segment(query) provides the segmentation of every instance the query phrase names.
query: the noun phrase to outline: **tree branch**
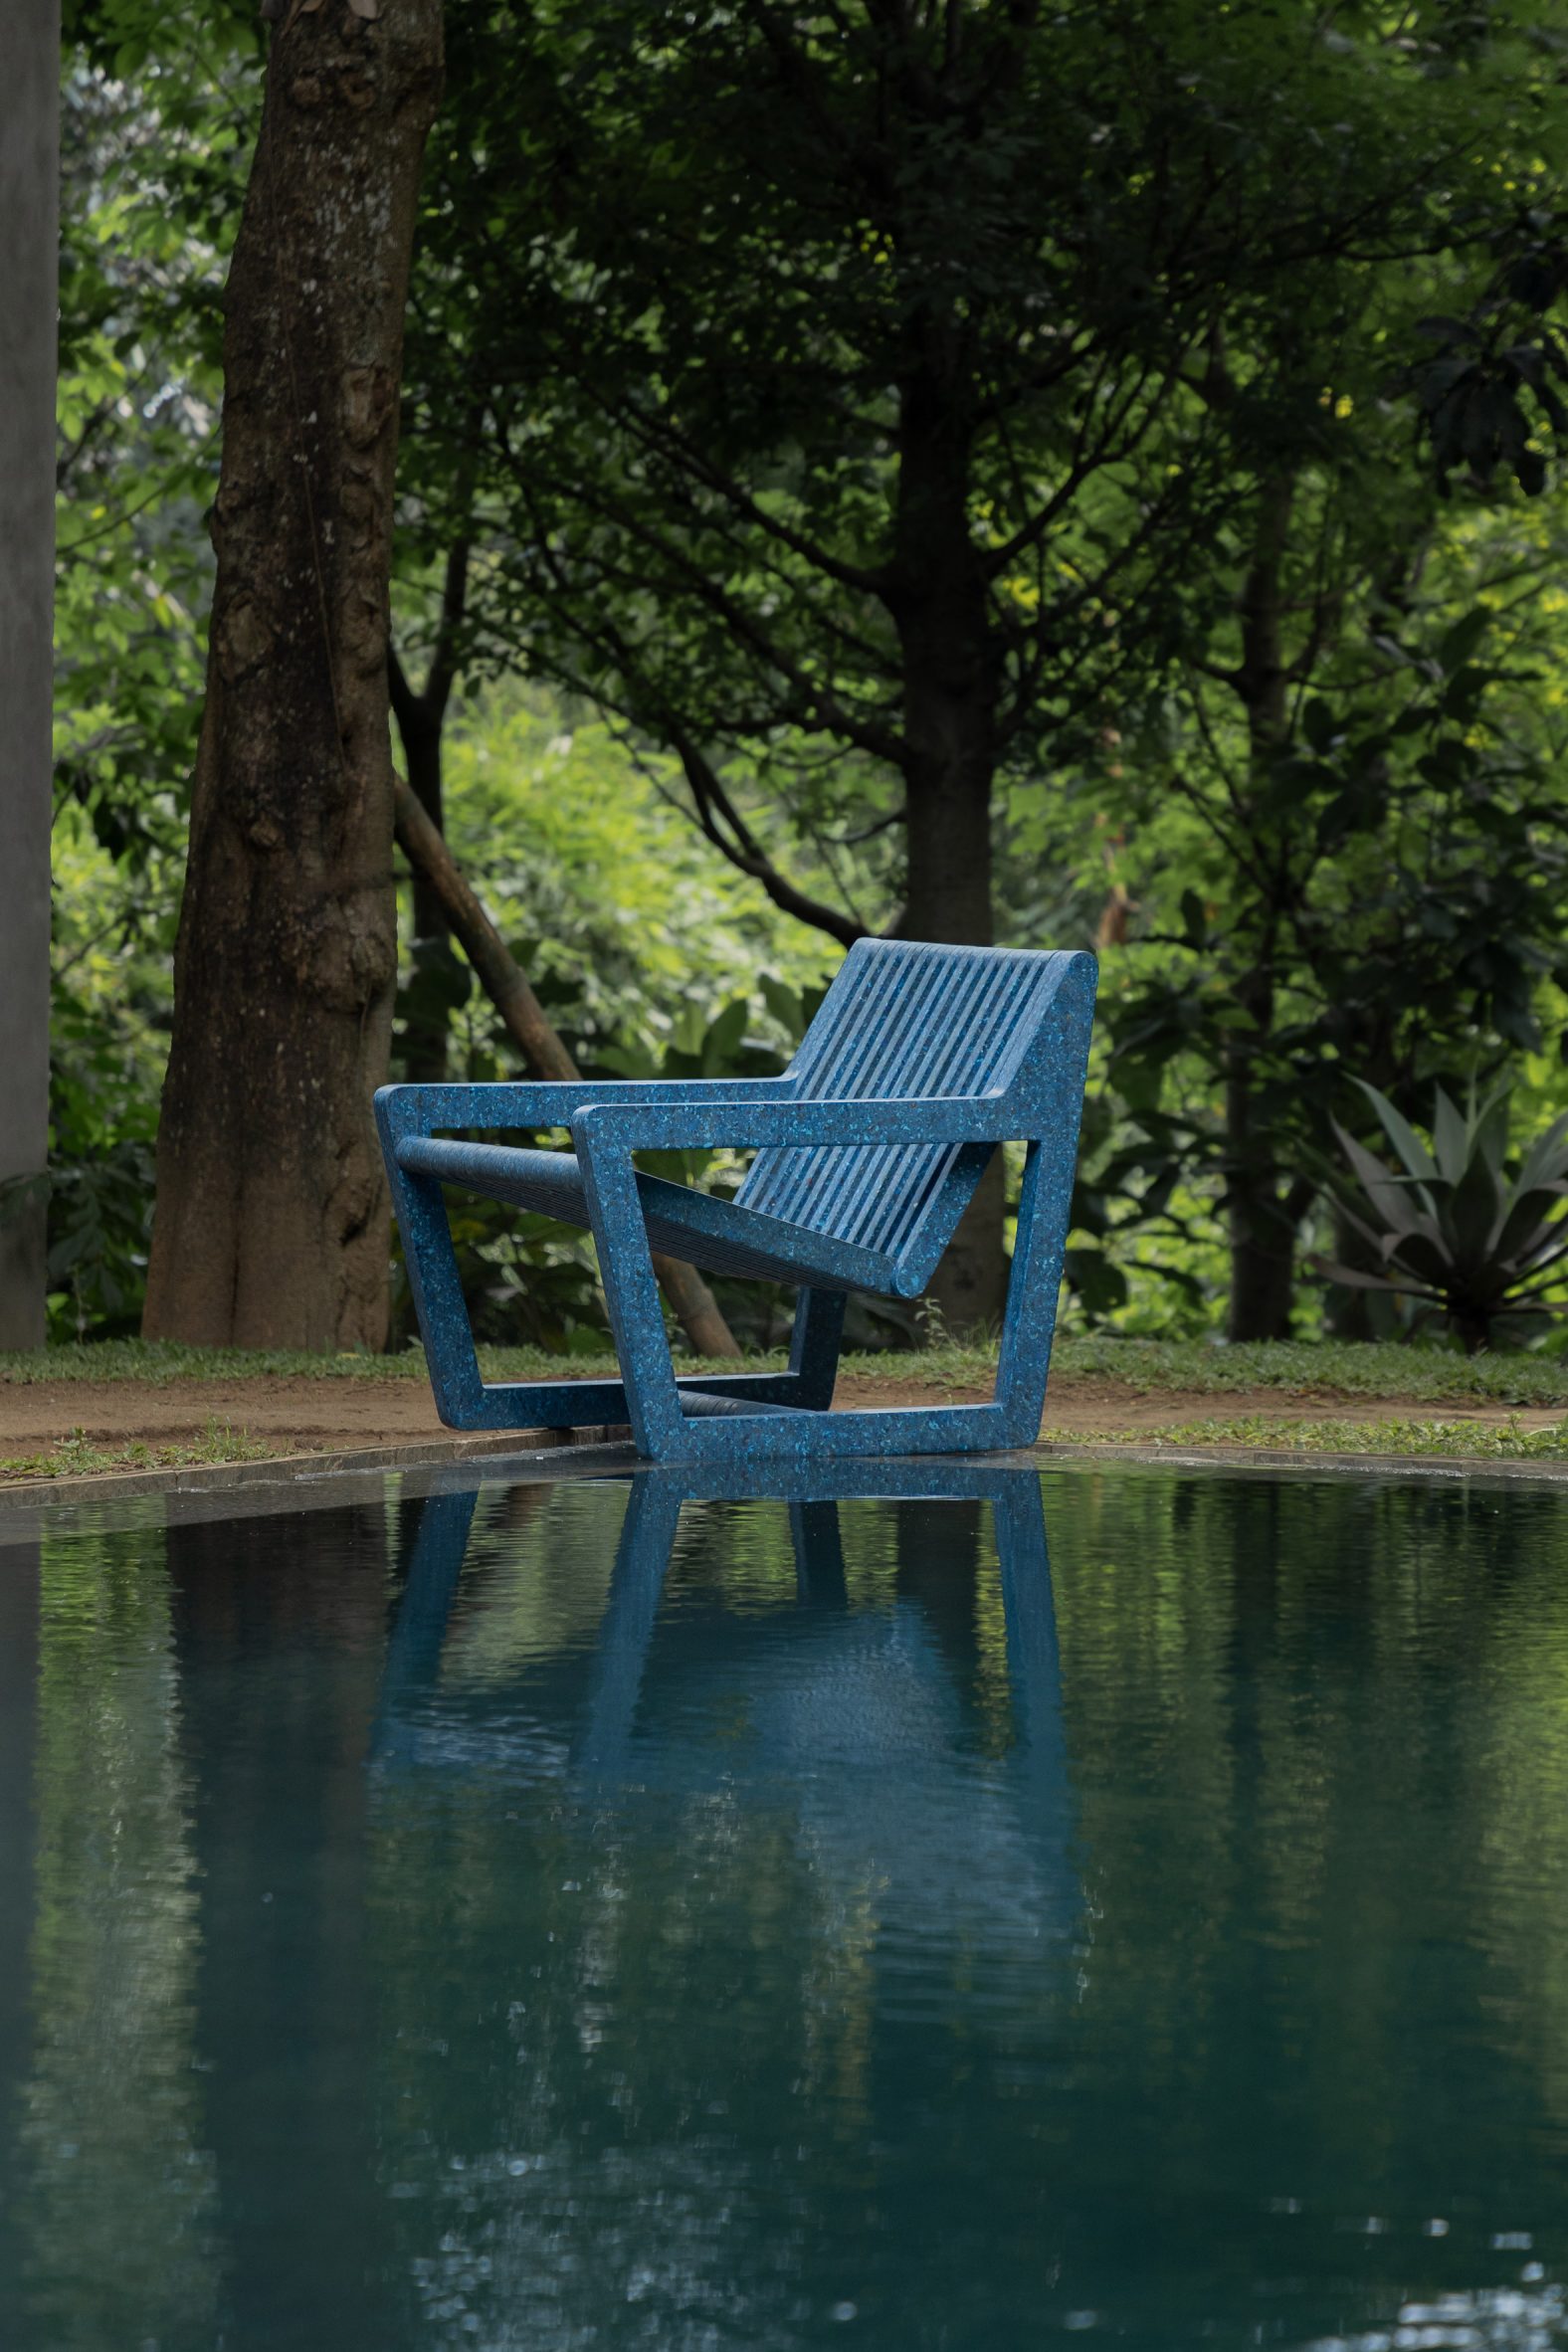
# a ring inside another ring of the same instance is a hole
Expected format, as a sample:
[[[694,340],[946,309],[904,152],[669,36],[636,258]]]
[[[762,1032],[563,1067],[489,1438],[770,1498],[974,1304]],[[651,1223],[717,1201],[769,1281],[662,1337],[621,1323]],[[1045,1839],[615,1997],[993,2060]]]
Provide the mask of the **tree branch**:
[[[440,898],[452,928],[531,1075],[545,1079],[570,1081],[581,1076],[573,1058],[544,1013],[522,969],[508,949],[408,782],[394,779],[396,837],[410,863]],[[695,1352],[708,1357],[736,1358],[741,1354],[707,1284],[691,1267],[656,1252],[653,1268]]]
[[[716,771],[689,739],[676,729],[670,738],[691,790],[698,824],[706,839],[738,870],[759,882],[771,900],[785,912],[823,932],[847,948],[869,933],[865,923],[798,888],[774,866],[727,795]],[[724,825],[730,827],[732,838],[725,838]]]
[[[436,639],[421,699],[438,727],[443,721],[459,670],[461,636],[466,616],[472,544],[466,531],[449,549],[444,570],[441,610]]]

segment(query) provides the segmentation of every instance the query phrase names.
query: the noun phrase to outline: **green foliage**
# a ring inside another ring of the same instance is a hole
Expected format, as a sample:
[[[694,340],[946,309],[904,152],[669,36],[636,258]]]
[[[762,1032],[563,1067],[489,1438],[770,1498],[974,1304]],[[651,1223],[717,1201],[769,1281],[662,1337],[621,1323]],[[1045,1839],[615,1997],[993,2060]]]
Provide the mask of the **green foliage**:
[[[137,1328],[145,1277],[153,1196],[155,1101],[127,1087],[112,1036],[68,1005],[57,1020],[57,1048],[52,1079],[52,1138],[47,1272],[51,1332],[110,1336]]]
[[[1470,1353],[1492,1344],[1509,1324],[1548,1312],[1543,1295],[1555,1279],[1551,1272],[1568,1254],[1568,1216],[1559,1213],[1568,1196],[1568,1113],[1535,1138],[1516,1165],[1509,1160],[1509,1092],[1501,1089],[1479,1105],[1472,1094],[1463,1113],[1441,1085],[1436,1087],[1430,1141],[1424,1139],[1376,1087],[1363,1086],[1398,1161],[1392,1169],[1335,1122],[1335,1131],[1356,1183],[1335,1188],[1349,1224],[1373,1252],[1377,1272],[1325,1261],[1324,1272],[1348,1286],[1414,1296],[1445,1315]]]
[[[453,11],[454,105],[434,161],[409,382],[409,517],[430,557],[461,533],[490,550],[475,573],[470,658],[527,659],[671,748],[693,815],[734,856],[745,826],[774,866],[814,853],[813,893],[878,925],[898,908],[918,769],[910,719],[922,689],[921,599],[943,581],[942,669],[990,681],[987,744],[1004,782],[997,897],[1008,937],[1035,944],[1084,936],[1101,846],[1117,839],[1140,955],[1107,986],[1108,1090],[1091,1115],[1069,1276],[1085,1320],[1207,1322],[1224,1287],[1215,1211],[1252,1220],[1287,1261],[1313,1192],[1293,1175],[1349,1066],[1381,1078],[1532,1049],[1540,984],[1561,968],[1556,784],[1537,722],[1520,717],[1462,547],[1478,502],[1505,474],[1538,490],[1549,473],[1562,141],[1542,113],[1553,67],[1529,24],[1433,19],[1394,43],[1378,19],[1289,9],[1088,11],[981,22],[944,56],[938,20],[858,9],[800,16],[541,7],[510,43],[485,0]],[[1408,439],[1419,416],[1470,503],[1449,563]],[[943,418],[953,467],[941,486],[920,471],[922,418]],[[963,637],[961,578],[983,580],[984,655]],[[1440,384],[1433,325],[1448,317],[1465,351]],[[923,534],[943,497],[959,518],[941,553]],[[1199,204],[1201,258],[1182,225]]]
[[[447,826],[456,851],[585,1070],[763,1069],[787,1056],[834,953],[765,895],[780,869],[842,925],[886,923],[903,891],[908,610],[896,593],[912,357],[942,357],[962,428],[961,538],[982,576],[999,778],[993,830],[998,937],[1030,945],[1102,937],[1102,1016],[1069,1273],[1076,1329],[1205,1334],[1225,1309],[1229,1213],[1248,1197],[1292,1245],[1325,1214],[1315,1175],[1355,1071],[1401,1101],[1453,1071],[1557,1108],[1564,1005],[1565,536],[1555,493],[1563,146],[1556,10],[1444,12],[1389,34],[1377,12],[1261,7],[967,11],[952,70],[928,45],[937,18],[862,7],[794,15],[450,0],[449,102],[431,159],[411,339],[396,595],[400,642],[418,647],[453,531],[471,535],[474,589],[457,659],[471,686],[447,734]],[[253,136],[265,30],[250,0],[169,12],[142,0],[71,0],[62,317],[53,1331],[126,1330],[133,1325],[204,648],[221,285]],[[602,1309],[586,1246],[477,1209],[463,1242],[488,1329],[577,1351],[602,1345]],[[459,955],[406,929],[400,1031],[439,1011],[457,1075],[505,1076],[516,1063]],[[742,845],[708,775],[752,836],[751,878],[716,857]],[[1413,444],[1419,426],[1452,494],[1440,504]],[[760,1344],[782,1327],[766,1300],[745,1329]],[[1198,196],[1205,240],[1182,244]]]
[[[1359,12],[1326,35],[1316,9],[1141,6],[1051,11],[681,8],[602,0],[516,12],[494,0],[455,0],[449,12],[450,102],[433,149],[410,334],[404,468],[410,533],[433,562],[460,539],[488,550],[473,576],[467,652],[478,665],[530,664],[678,754],[696,821],[731,852],[879,846],[826,893],[838,920],[888,921],[902,889],[904,804],[937,756],[920,711],[940,695],[984,762],[1033,780],[1133,677],[1156,676],[1227,597],[1205,550],[1268,449],[1316,450],[1327,431],[1318,400],[1371,284],[1399,285],[1407,256],[1481,253],[1516,208],[1491,175],[1492,134],[1549,82],[1549,67],[1513,38],[1462,42],[1445,19],[1400,42]]]
[[[158,894],[170,892],[183,845],[185,799],[200,718],[210,558],[202,517],[215,483],[222,282],[246,130],[246,84],[228,94],[220,77],[236,65],[218,32],[211,46],[173,54],[130,84],[68,59],[64,90],[57,573],[57,797],[84,808],[98,842]],[[137,44],[124,23],[111,49],[120,75]],[[98,39],[107,38],[107,11],[93,11]]]
[[[1272,659],[1290,670],[1290,690],[1265,724],[1244,697],[1249,644],[1238,621],[1195,641],[1184,675],[1165,695],[1131,706],[1082,759],[1070,789],[1092,812],[1125,924],[1103,957],[1101,1007],[1110,1098],[1091,1137],[1111,1135],[1099,1221],[1085,1200],[1084,1228],[1115,1256],[1163,1270],[1177,1314],[1205,1311],[1193,1291],[1205,1226],[1242,1186],[1275,1218],[1283,1250],[1312,1208],[1332,1111],[1349,1116],[1348,1071],[1403,1093],[1456,1067],[1494,1078],[1543,1054],[1565,977],[1560,614],[1561,525],[1546,507],[1472,502],[1399,556],[1389,551],[1404,510],[1399,490],[1381,495],[1354,461],[1339,478],[1310,468],[1298,478],[1282,553],[1270,569],[1259,556],[1260,510],[1243,507],[1233,541],[1239,602],[1274,595],[1281,615]],[[1362,543],[1353,569],[1344,559],[1343,534],[1353,526]],[[1325,599],[1312,583],[1331,569],[1335,586]]]
[[[601,718],[567,713],[545,691],[494,688],[460,711],[446,753],[446,836],[581,1069],[591,1077],[762,1076],[783,1069],[825,985],[832,959],[810,933],[786,923],[755,885],[713,860],[665,797],[670,762],[629,750]],[[603,1351],[607,1326],[592,1244],[585,1236],[478,1199],[454,1201],[454,1238],[478,1332],[487,1341],[532,1342],[572,1354]],[[450,1016],[449,1049],[455,1074],[480,1080],[516,1074],[517,1054],[451,947],[412,942],[399,998],[402,1039],[421,1005],[443,1002]],[[787,1322],[776,1294],[724,1283],[725,1310],[753,1344],[781,1336]],[[733,1183],[739,1168],[731,1154],[651,1154],[646,1165],[679,1180]],[[399,1286],[399,1336],[412,1332],[410,1301]]]

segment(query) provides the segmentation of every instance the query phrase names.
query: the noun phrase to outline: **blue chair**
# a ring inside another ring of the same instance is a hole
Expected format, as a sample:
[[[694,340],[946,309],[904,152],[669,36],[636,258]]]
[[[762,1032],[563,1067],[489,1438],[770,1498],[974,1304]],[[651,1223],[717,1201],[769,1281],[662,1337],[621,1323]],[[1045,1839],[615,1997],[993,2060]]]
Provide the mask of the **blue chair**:
[[[1069,1215],[1096,971],[1090,956],[865,940],[853,946],[786,1075],[757,1079],[394,1086],[377,1093],[377,1117],[439,1413],[455,1429],[560,1428],[629,1422],[642,1456],[668,1464],[735,1463],[768,1458],[958,1452],[1033,1444],[1042,1414]],[[910,1299],[923,1293],[996,1146],[1010,1139],[1028,1144],[995,1396],[991,1404],[830,1414],[849,1293]],[[593,1231],[622,1380],[483,1382],[441,1194],[449,1184]],[[674,1376],[650,1252],[655,1249],[718,1274],[771,1279],[800,1287],[789,1372]],[[733,1202],[636,1170],[634,1151],[756,1147],[756,1156]],[[462,1140],[440,1129],[533,1129],[567,1126],[570,1153]]]

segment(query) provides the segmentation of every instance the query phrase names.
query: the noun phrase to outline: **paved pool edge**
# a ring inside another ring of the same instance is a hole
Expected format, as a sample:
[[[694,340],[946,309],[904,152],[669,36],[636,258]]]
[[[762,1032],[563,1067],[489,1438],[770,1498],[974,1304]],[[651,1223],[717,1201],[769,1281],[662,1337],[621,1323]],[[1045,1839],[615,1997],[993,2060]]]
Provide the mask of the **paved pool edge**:
[[[0,1517],[83,1501],[115,1502],[157,1495],[250,1495],[264,1489],[308,1487],[335,1476],[508,1462],[550,1474],[578,1474],[591,1465],[636,1466],[625,1445],[579,1433],[540,1431],[503,1432],[274,1457],[239,1463],[198,1465],[32,1479],[0,1486]],[[1292,1471],[1302,1475],[1437,1476],[1555,1482],[1568,1481],[1568,1463],[1348,1452],[1308,1452],[1296,1449],[1124,1443],[1087,1440],[1042,1443],[1027,1451],[1044,1467],[1062,1463],[1189,1470]]]

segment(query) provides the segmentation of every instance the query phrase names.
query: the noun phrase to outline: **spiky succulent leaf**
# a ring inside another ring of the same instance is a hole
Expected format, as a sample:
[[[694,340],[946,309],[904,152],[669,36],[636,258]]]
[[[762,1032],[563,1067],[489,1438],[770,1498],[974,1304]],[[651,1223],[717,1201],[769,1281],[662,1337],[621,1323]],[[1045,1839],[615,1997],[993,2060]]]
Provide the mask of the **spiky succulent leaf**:
[[[1347,1222],[1377,1251],[1381,1272],[1359,1271],[1328,1260],[1313,1261],[1334,1279],[1352,1287],[1400,1290],[1444,1309],[1473,1347],[1506,1316],[1559,1312],[1540,1302],[1542,1293],[1561,1283],[1568,1259],[1568,1113],[1561,1116],[1527,1148],[1517,1174],[1506,1173],[1509,1093],[1501,1088],[1478,1106],[1472,1093],[1464,1115],[1444,1087],[1435,1087],[1432,1150],[1375,1088],[1362,1084],[1407,1173],[1396,1174],[1334,1122],[1355,1188],[1338,1174],[1330,1187]]]
[[[1432,1180],[1439,1172],[1437,1164],[1414,1130],[1387,1098],[1367,1081],[1357,1079],[1357,1083],[1370,1101],[1406,1171],[1415,1180]]]
[[[1502,1190],[1485,1154],[1478,1148],[1473,1149],[1442,1212],[1441,1223],[1449,1239],[1457,1271],[1478,1277],[1488,1262],[1487,1244],[1500,1217]],[[1472,1131],[1472,1140],[1479,1146],[1479,1131]]]
[[[1310,1253],[1307,1261],[1316,1271],[1347,1287],[1429,1298],[1435,1303],[1444,1303],[1439,1293],[1426,1289],[1410,1278],[1396,1279],[1348,1267],[1319,1253]]]
[[[1472,1116],[1472,1152],[1479,1152],[1496,1177],[1501,1181],[1508,1154],[1511,1096],[1511,1088],[1503,1085]]]
[[[1440,1084],[1434,1088],[1433,1151],[1439,1176],[1448,1185],[1457,1188],[1462,1184],[1471,1157],[1471,1136],[1466,1120],[1444,1088]]]
[[[1334,1120],[1333,1130],[1365,1194],[1385,1227],[1399,1234],[1416,1230],[1424,1206],[1430,1211],[1431,1203],[1423,1190],[1417,1195],[1414,1178],[1397,1176]]]
[[[1564,1231],[1564,1221],[1547,1206],[1568,1198],[1568,1179],[1554,1182],[1533,1183],[1527,1187],[1520,1180],[1510,1191],[1491,1246],[1497,1257],[1524,1270],[1535,1254],[1553,1234]]]
[[[1516,1182],[1522,1191],[1538,1185],[1557,1185],[1568,1180],[1568,1112],[1564,1112],[1527,1148]]]
[[[1430,1227],[1400,1238],[1388,1261],[1406,1270],[1418,1280],[1439,1289],[1452,1288],[1456,1279],[1456,1270],[1452,1247],[1441,1230]]]

